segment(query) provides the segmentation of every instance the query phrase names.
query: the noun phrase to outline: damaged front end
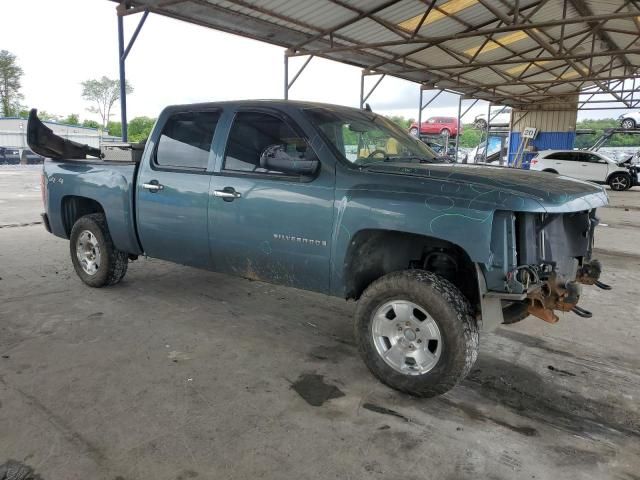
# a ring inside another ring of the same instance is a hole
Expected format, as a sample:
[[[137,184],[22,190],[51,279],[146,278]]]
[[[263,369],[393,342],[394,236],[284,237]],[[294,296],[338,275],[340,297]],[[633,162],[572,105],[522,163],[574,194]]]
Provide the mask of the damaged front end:
[[[583,318],[592,317],[590,312],[578,306],[583,285],[593,285],[606,290],[611,288],[599,280],[602,270],[600,262],[592,258],[594,231],[598,221],[595,208],[587,211],[559,213],[496,212],[494,219],[491,248],[493,255],[491,263],[482,269],[486,283],[483,295],[483,319],[486,323],[485,304],[493,315],[500,309],[499,317],[505,323],[515,323],[531,314],[549,323],[556,323],[559,319],[557,312],[572,312]]]

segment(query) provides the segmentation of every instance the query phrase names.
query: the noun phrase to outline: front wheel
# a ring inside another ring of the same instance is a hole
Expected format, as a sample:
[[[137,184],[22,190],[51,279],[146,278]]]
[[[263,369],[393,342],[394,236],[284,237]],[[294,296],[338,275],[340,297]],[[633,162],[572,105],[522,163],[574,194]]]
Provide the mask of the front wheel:
[[[441,130],[440,135],[443,137],[450,137],[451,133],[449,129],[445,128]]]
[[[77,220],[72,229],[70,237],[70,254],[76,272],[80,279],[89,286],[98,288],[120,282],[126,273],[128,265],[128,254],[115,249],[108,228],[104,214],[88,214]]]
[[[355,336],[361,356],[369,369],[380,381],[397,390],[420,397],[430,397],[446,393],[469,373],[477,357],[479,338],[478,326],[467,300],[456,286],[436,274],[421,270],[407,270],[386,275],[370,285],[360,298],[355,316]]]
[[[624,129],[632,129],[636,128],[636,123],[633,119],[629,118],[622,120],[621,127]]]
[[[609,178],[608,183],[611,189],[617,191],[623,191],[628,189],[631,187],[631,183],[630,176],[626,174],[622,173],[616,173]]]

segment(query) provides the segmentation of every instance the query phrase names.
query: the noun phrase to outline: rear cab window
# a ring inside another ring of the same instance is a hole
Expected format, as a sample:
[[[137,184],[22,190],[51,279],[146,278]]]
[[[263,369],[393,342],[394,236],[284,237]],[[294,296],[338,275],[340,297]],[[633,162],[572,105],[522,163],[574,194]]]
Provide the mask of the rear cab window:
[[[203,172],[207,169],[212,140],[220,115],[220,111],[201,111],[199,112],[179,112],[170,115],[163,127],[157,146],[153,161],[155,168],[199,172]]]

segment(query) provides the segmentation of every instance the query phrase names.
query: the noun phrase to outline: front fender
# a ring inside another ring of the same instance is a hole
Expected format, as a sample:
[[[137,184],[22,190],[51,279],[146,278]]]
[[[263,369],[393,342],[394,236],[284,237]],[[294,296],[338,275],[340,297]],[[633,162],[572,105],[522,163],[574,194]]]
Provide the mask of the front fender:
[[[377,185],[359,186],[346,189],[336,189],[331,276],[332,293],[342,296],[345,286],[344,272],[346,255],[350,244],[359,231],[371,229],[396,231],[422,235],[442,240],[456,245],[466,252],[472,262],[484,264],[490,263],[492,255],[491,248],[492,226],[497,201],[503,210],[540,209],[539,203],[524,197],[489,189],[482,189],[469,185],[462,185],[438,181],[437,193],[424,193],[436,190],[423,187],[414,191],[393,191]]]

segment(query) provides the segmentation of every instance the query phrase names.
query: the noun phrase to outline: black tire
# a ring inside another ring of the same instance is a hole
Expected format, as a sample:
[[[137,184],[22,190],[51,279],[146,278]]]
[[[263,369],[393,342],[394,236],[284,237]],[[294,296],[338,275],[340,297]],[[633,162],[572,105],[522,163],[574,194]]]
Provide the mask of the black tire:
[[[622,173],[613,173],[609,178],[607,182],[611,189],[615,191],[621,191],[628,190],[631,186],[631,178],[628,174]]]
[[[436,274],[422,270],[406,270],[385,275],[371,284],[364,292],[359,300],[355,315],[355,335],[360,354],[372,374],[385,384],[397,390],[419,397],[431,397],[445,393],[452,388],[469,373],[477,357],[479,340],[478,324],[472,314],[469,302],[455,285]],[[439,359],[432,369],[423,374],[413,375],[402,373],[388,365],[376,349],[372,328],[374,315],[381,306],[392,300],[404,300],[414,303],[427,311],[437,325],[441,335],[443,344]]]
[[[487,126],[487,122],[485,120],[481,119],[479,120],[477,120],[474,124],[475,128],[479,130],[486,130]]]
[[[440,131],[440,135],[443,137],[449,137],[451,136],[451,132],[448,128],[444,128]]]
[[[621,123],[621,127],[624,129],[634,129],[636,128],[636,124],[635,120],[630,118],[625,118],[627,119],[623,119]]]
[[[419,135],[418,128],[416,127],[412,127],[409,132],[411,135],[417,138]]]
[[[72,229],[70,237],[70,251],[71,257],[76,273],[85,284],[95,288],[116,284],[121,281],[127,272],[128,264],[128,254],[115,249],[109,232],[104,214],[90,214],[82,217],[77,220]],[[92,274],[85,272],[78,258],[77,251],[78,237],[85,231],[89,231],[96,239],[99,247],[101,259],[96,272]]]

